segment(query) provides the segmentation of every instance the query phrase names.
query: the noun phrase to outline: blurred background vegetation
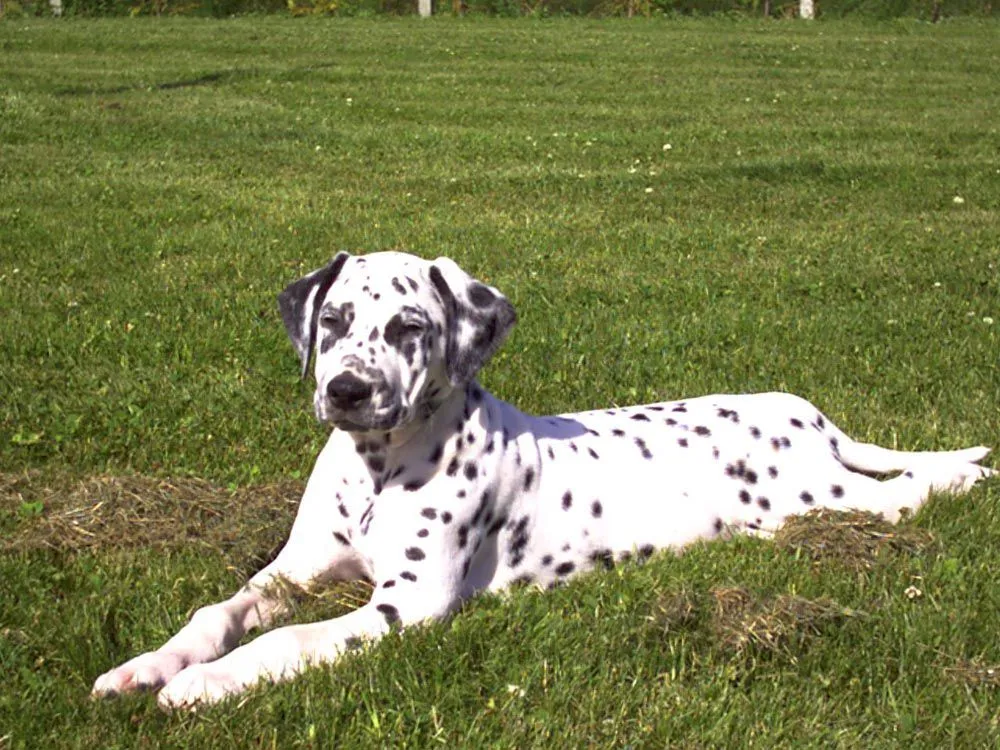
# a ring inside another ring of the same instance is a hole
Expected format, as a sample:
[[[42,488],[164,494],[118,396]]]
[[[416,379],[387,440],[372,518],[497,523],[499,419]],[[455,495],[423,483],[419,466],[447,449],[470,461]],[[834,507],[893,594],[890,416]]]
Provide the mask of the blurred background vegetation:
[[[477,14],[500,16],[533,16],[540,17],[566,15],[615,16],[714,15],[794,17],[798,14],[798,0],[434,0],[434,12],[454,15]],[[408,15],[417,13],[417,0],[63,0],[62,14],[71,16],[185,15],[215,17],[252,14],[333,15],[353,16]],[[994,0],[817,0],[818,17],[834,18],[857,16],[880,19],[909,18],[931,21],[963,16],[992,17],[999,15]],[[0,0],[0,17],[42,16],[51,14],[50,0]]]

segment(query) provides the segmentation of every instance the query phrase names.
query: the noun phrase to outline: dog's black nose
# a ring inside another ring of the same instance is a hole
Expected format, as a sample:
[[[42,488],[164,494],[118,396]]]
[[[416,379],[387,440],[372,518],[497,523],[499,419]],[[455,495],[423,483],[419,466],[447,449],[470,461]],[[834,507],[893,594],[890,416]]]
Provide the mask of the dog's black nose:
[[[356,407],[369,398],[373,390],[371,383],[367,383],[351,373],[347,372],[336,376],[327,384],[327,395],[330,401],[338,408],[347,409]]]

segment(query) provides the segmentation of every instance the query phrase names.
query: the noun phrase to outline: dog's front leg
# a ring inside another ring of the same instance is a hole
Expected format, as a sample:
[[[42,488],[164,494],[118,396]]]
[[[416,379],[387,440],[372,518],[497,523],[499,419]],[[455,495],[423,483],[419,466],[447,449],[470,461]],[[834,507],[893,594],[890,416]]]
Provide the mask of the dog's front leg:
[[[350,580],[369,575],[366,562],[349,546],[339,542],[351,534],[350,521],[331,499],[346,477],[343,472],[343,461],[336,461],[338,433],[334,433],[318,460],[301,502],[289,539],[275,560],[250,579],[246,586],[229,599],[198,609],[187,624],[160,648],[140,655],[100,676],[93,686],[93,695],[109,695],[146,689],[158,689],[190,665],[211,661],[230,651],[249,630],[266,626],[287,609],[289,601],[284,584],[307,587],[318,581],[331,579]],[[349,480],[358,487],[358,478],[352,473]]]
[[[200,703],[211,703],[240,692],[262,680],[276,681],[290,678],[309,666],[334,662],[340,654],[362,642],[378,639],[396,625],[403,627],[428,620],[441,619],[460,605],[459,579],[448,574],[452,571],[426,558],[415,564],[411,546],[409,557],[400,556],[400,560],[380,561],[380,569],[395,571],[391,576],[381,577],[370,602],[355,611],[334,619],[317,623],[288,626],[271,631],[215,661],[188,667],[167,683],[158,696],[163,707],[192,707]]]

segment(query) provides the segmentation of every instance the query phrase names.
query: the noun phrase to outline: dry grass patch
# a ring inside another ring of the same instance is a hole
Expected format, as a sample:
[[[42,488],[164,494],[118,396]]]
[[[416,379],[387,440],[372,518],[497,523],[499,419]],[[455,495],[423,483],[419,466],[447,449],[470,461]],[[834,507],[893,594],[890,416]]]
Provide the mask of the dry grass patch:
[[[73,481],[45,478],[36,473],[0,474],[0,510],[18,519],[12,531],[0,543],[0,552],[52,549],[71,552],[93,549],[177,548],[197,545],[215,549],[237,566],[271,558],[287,535],[304,485],[294,481],[229,490],[196,478],[162,479],[138,476],[99,476]]]
[[[837,511],[825,509],[815,509],[804,515],[790,517],[775,535],[774,542],[781,548],[805,555],[817,562],[834,562],[856,570],[869,570],[886,552],[916,554],[931,546],[935,540],[929,531],[906,524],[892,524],[878,514],[860,511]]]
[[[830,598],[810,599],[793,595],[761,596],[741,587],[714,587],[704,597],[685,590],[664,595],[657,600],[651,620],[666,632],[688,629],[700,624],[713,642],[735,657],[746,656],[754,652],[780,655],[794,661],[794,649],[813,637],[820,635],[825,627],[852,618],[864,616],[863,612],[845,607]]]
[[[809,638],[819,635],[826,626],[863,615],[863,613],[843,606],[829,598],[810,599],[798,596],[784,594],[772,597],[757,597],[741,587],[716,587],[710,591],[713,601],[712,628],[724,648],[740,656],[752,650],[781,654],[792,659],[791,646]]]
[[[953,680],[969,688],[1000,688],[1000,665],[985,665],[978,659],[962,660],[956,664],[944,668],[944,673]]]

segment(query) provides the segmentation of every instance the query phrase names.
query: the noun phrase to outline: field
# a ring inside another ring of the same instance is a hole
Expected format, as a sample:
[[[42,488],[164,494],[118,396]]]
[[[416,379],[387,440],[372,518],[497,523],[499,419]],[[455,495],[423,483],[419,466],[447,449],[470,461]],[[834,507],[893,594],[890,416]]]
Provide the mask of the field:
[[[274,552],[290,525],[295,501],[323,439],[276,310],[276,292],[335,253],[403,247],[430,258],[445,254],[509,295],[521,321],[481,382],[531,413],[561,412],[724,391],[790,390],[811,399],[853,436],[909,450],[1000,444],[1000,29],[995,22],[796,23],[719,20],[241,19],[221,21],[166,19],[0,22],[0,748],[211,747],[978,747],[999,745],[1000,481],[986,483],[961,500],[941,496],[896,531],[862,518],[816,520],[774,544],[740,539],[581,579],[548,595],[531,590],[473,602],[449,622],[392,637],[336,666],[193,715],[164,714],[149,696],[92,702],[91,681],[115,663],[162,643],[199,606],[225,596]],[[302,604],[297,619],[329,616],[365,596],[356,586]]]

